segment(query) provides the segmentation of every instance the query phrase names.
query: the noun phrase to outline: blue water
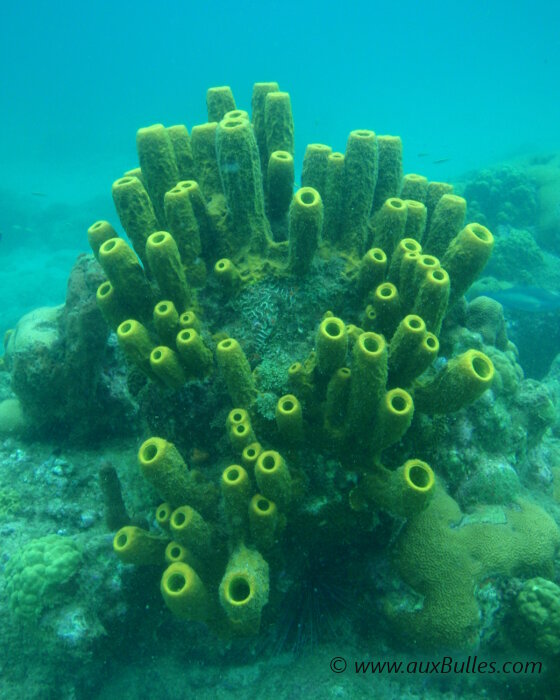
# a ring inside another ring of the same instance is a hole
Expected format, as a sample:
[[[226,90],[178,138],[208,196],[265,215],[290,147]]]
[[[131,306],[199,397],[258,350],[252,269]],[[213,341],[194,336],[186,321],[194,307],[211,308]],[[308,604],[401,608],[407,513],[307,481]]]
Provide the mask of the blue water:
[[[307,142],[325,142],[342,151],[349,130],[362,127],[403,137],[405,171],[418,171],[432,179],[447,179],[523,152],[547,151],[559,147],[560,95],[557,85],[560,69],[560,7],[550,2],[474,2],[470,3],[402,2],[398,4],[289,2],[270,4],[245,0],[229,3],[127,2],[115,3],[104,0],[95,4],[27,2],[24,9],[14,2],[3,7],[0,31],[1,98],[0,119],[0,257],[0,288],[6,307],[0,311],[0,327],[10,327],[23,312],[36,305],[62,303],[71,257],[86,247],[85,230],[92,221],[105,216],[115,223],[109,185],[125,170],[136,165],[135,130],[153,122],[197,124],[205,121],[205,91],[210,85],[231,84],[239,107],[249,107],[253,81],[274,80],[291,93],[296,129],[296,162],[300,165]],[[53,249],[66,251],[60,264],[51,260]],[[36,271],[32,280],[20,285],[29,266]],[[40,270],[48,268],[48,277],[42,280]]]
[[[89,252],[85,231],[94,220],[107,219],[121,232],[111,198],[111,183],[137,164],[135,137],[137,128],[162,121],[165,125],[185,123],[189,129],[207,120],[205,98],[207,87],[230,84],[239,108],[250,110],[252,86],[255,81],[277,81],[291,96],[296,132],[296,167],[300,170],[306,145],[317,141],[343,152],[348,132],[358,127],[403,137],[405,172],[418,172],[433,180],[456,181],[466,173],[524,156],[560,152],[560,4],[547,0],[444,2],[404,0],[398,3],[301,1],[170,2],[163,1],[36,2],[4,4],[0,18],[0,338],[30,309],[64,303],[68,275],[79,252]],[[548,337],[552,349],[538,376],[544,375],[557,348]],[[542,317],[533,323],[541,329],[548,320]],[[524,354],[538,353],[530,343]]]
[[[0,288],[6,306],[0,313],[0,325],[5,329],[33,305],[62,303],[71,257],[86,248],[85,230],[92,221],[105,217],[116,223],[110,196],[111,182],[136,163],[135,129],[155,122],[196,124],[205,121],[205,91],[211,85],[230,84],[239,107],[249,107],[253,81],[274,80],[291,93],[296,129],[296,162],[300,165],[307,142],[324,142],[341,151],[351,128],[371,128],[380,133],[394,133],[403,137],[405,171],[418,171],[432,179],[448,179],[524,152],[546,152],[559,147],[560,95],[557,85],[560,69],[560,7],[551,2],[475,3],[403,2],[399,4],[288,2],[270,4],[245,0],[232,3],[120,2],[103,1],[94,4],[27,2],[24,10],[14,2],[3,7],[0,31],[1,98],[0,119],[0,256]],[[30,267],[36,271],[33,280],[20,285]],[[64,252],[52,261],[53,250]]]

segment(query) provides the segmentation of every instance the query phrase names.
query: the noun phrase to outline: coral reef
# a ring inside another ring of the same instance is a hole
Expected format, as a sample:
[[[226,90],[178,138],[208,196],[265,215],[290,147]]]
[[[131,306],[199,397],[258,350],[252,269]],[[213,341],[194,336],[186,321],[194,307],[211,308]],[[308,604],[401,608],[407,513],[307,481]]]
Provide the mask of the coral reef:
[[[7,586],[11,609],[20,618],[28,620],[37,619],[43,610],[51,606],[64,595],[62,587],[76,574],[81,560],[80,551],[70,539],[54,535],[49,535],[31,541],[22,549],[18,556],[12,558],[6,568]]]
[[[363,130],[351,132],[344,155],[318,143],[307,148],[301,186],[293,195],[293,126],[289,96],[271,82],[254,86],[252,116],[236,108],[229,89],[211,89],[208,94],[209,122],[192,128],[153,126],[138,130],[139,165],[113,184],[115,207],[132,247],[106,221],[95,222],[88,231],[90,244],[108,279],[99,286],[96,299],[129,364],[135,395],[155,436],[142,443],[138,457],[141,471],[163,503],[156,509],[158,533],[127,525],[115,534],[114,549],[124,562],[144,566],[162,563],[161,592],[169,609],[183,619],[202,620],[225,635],[255,635],[263,618],[270,624],[282,601],[277,579],[282,569],[295,579],[302,559],[286,556],[296,532],[303,557],[319,536],[361,547],[357,533],[373,528],[380,512],[408,522],[396,545],[412,563],[423,546],[410,535],[436,507],[430,501],[454,503],[434,481],[434,445],[423,462],[411,446],[444,418],[474,402],[492,386],[496,371],[485,347],[497,354],[501,388],[517,384],[501,358],[510,351],[500,306],[489,300],[471,302],[467,323],[484,341],[479,349],[459,343],[447,329],[451,312],[485,266],[493,247],[493,235],[481,224],[465,224],[466,201],[443,182],[417,187],[418,176],[402,176],[400,139]],[[444,620],[457,617],[453,595],[430,607],[428,594],[424,611],[406,624],[417,643],[469,647],[479,634],[475,599],[463,602],[470,615],[465,624],[450,628]],[[539,565],[550,569],[559,533],[550,519]],[[509,575],[528,564],[525,539],[501,573]],[[463,572],[466,588],[490,568],[499,545],[495,544],[476,572]],[[463,529],[460,540],[473,528],[496,543],[495,525],[482,521]],[[521,512],[519,527],[533,531],[535,506],[526,504]],[[204,468],[188,468],[185,456],[206,452]],[[433,544],[436,553],[460,548],[452,537],[449,545]],[[333,469],[322,474],[318,464],[327,457]],[[464,517],[457,506],[444,525]]]
[[[90,258],[82,254],[76,262],[69,279],[65,304],[58,307],[44,307],[26,314],[7,335],[4,363],[11,376],[11,386],[18,399],[22,417],[17,420],[18,430],[32,437],[56,436],[72,439],[93,441],[106,438],[108,434],[131,429],[134,409],[123,381],[119,382],[118,369],[103,365],[110,359],[111,350],[107,343],[107,329],[95,304],[94,293],[101,280],[100,271]],[[11,420],[14,424],[16,407],[12,402]],[[5,416],[8,405],[4,402],[2,411]]]
[[[536,577],[525,581],[516,599],[516,610],[519,616],[515,619],[514,626],[516,633],[521,634],[528,645],[533,644],[538,651],[546,656],[556,656],[560,654],[560,587],[551,581],[540,577]]]
[[[463,298],[491,255],[494,237],[482,223],[465,223],[466,201],[449,185],[402,172],[401,139],[361,129],[350,133],[345,154],[316,143],[306,149],[301,186],[294,191],[294,132],[289,95],[272,82],[254,86],[252,114],[237,108],[230,88],[210,88],[207,97],[209,123],[192,127],[155,125],[138,130],[138,165],[114,181],[113,198],[125,238],[116,222],[97,221],[87,230],[93,256],[78,259],[65,307],[36,312],[9,334],[0,397],[9,401],[8,371],[30,434],[103,441],[103,457],[20,450],[7,432],[0,453],[13,470],[0,484],[1,494],[5,607],[13,613],[5,643],[17,636],[22,586],[29,578],[28,619],[37,621],[36,637],[52,657],[86,669],[94,651],[121,678],[131,659],[154,662],[159,689],[173,687],[161,669],[187,666],[191,687],[206,692],[212,662],[235,663],[301,646],[331,627],[383,659],[389,642],[400,650],[472,650],[500,642],[508,652],[521,648],[510,617],[526,615],[543,654],[553,657],[556,632],[554,566],[558,546],[560,430],[557,418],[560,390],[558,360],[544,381],[525,379],[500,304],[487,297]],[[76,552],[67,568],[55,557],[52,569],[61,597],[48,585],[38,594],[36,565],[45,565],[44,545],[21,542],[31,536]],[[112,454],[111,436],[130,430],[127,452]],[[30,489],[48,490],[49,500],[32,502]],[[59,535],[40,537],[38,521]],[[93,694],[89,669],[82,690]],[[551,594],[534,600],[536,585]],[[386,692],[403,695],[398,681]]]

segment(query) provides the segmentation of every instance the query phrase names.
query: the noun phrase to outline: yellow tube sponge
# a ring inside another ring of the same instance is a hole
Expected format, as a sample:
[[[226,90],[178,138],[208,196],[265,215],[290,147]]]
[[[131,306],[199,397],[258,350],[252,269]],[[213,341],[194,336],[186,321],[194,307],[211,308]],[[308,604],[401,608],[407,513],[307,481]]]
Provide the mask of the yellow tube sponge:
[[[371,447],[372,452],[378,454],[387,447],[399,441],[410,426],[414,412],[414,403],[409,393],[400,388],[395,388],[386,392],[379,404]]]
[[[181,181],[164,195],[164,203],[167,225],[168,229],[176,243],[180,256],[181,262],[188,267],[193,265],[201,252],[200,228],[193,209],[191,199],[191,186],[189,181]]]
[[[232,252],[249,245],[252,251],[261,253],[265,251],[271,239],[269,224],[265,216],[264,194],[258,149],[251,123],[245,119],[226,119],[219,122],[216,134],[216,149],[223,191],[227,201],[228,215],[231,219],[231,232],[228,244]]]
[[[296,396],[289,394],[283,396],[278,400],[275,413],[276,423],[280,436],[286,443],[291,445],[300,442],[303,438],[303,427],[302,408],[300,403]]]
[[[451,287],[449,303],[450,307],[463,295],[483,270],[492,252],[494,240],[490,230],[479,224],[473,223],[467,225],[451,242],[442,260],[442,265],[448,272],[451,282]]]
[[[402,255],[400,263],[398,288],[401,301],[401,305],[403,313],[409,312],[413,305],[416,291],[414,283],[415,279],[418,261],[420,257],[420,253],[413,251],[408,251]]]
[[[352,359],[350,388],[346,429],[348,436],[356,436],[360,442],[368,443],[379,402],[384,393],[387,379],[387,347],[384,337],[372,332],[365,332],[360,335],[353,348]]]
[[[415,173],[411,173],[404,176],[402,185],[401,194],[402,199],[407,200],[413,200],[421,203],[425,203],[428,190],[428,181],[426,177]]]
[[[252,489],[251,481],[247,472],[242,466],[234,464],[227,467],[223,472],[221,478],[221,490],[228,522],[229,533],[234,540],[243,539],[247,527],[248,519],[248,510]]]
[[[276,542],[276,534],[278,523],[278,511],[275,503],[260,494],[255,494],[252,498],[249,504],[249,523],[251,536],[255,544],[260,551],[266,551],[273,547]]]
[[[348,252],[354,252],[361,256],[364,252],[367,239],[367,225],[373,203],[378,171],[378,154],[377,139],[374,131],[364,130],[355,130],[350,132],[347,142],[345,154],[345,200],[344,213],[342,219],[343,227],[340,244]]]
[[[137,366],[145,373],[152,377],[154,376],[151,367],[150,358],[154,345],[146,328],[140,323],[132,318],[121,323],[117,329],[117,339],[119,344],[128,360]]]
[[[287,214],[293,194],[294,184],[294,160],[292,155],[287,151],[278,150],[271,153],[266,173],[267,177],[267,206],[269,218],[274,221],[282,218]]]
[[[201,333],[200,332],[202,325],[199,319],[194,311],[189,310],[182,313],[179,317],[179,328],[184,329],[191,328],[197,331],[197,333]]]
[[[466,210],[466,200],[459,196],[451,194],[444,194],[438,202],[432,214],[430,224],[423,241],[423,247],[426,252],[435,256],[440,257],[444,254],[450,242],[462,228],[464,221]]]
[[[164,300],[155,305],[153,312],[153,319],[155,328],[158,336],[166,345],[170,346],[174,345],[176,336],[179,329],[179,315],[173,302],[169,300]]]
[[[193,552],[194,556],[200,556],[203,560],[211,557],[212,553],[212,535],[210,527],[200,514],[190,506],[184,505],[175,509],[171,516],[170,523],[170,527],[173,538]]]
[[[180,543],[172,541],[168,543],[165,552],[165,560],[168,565],[177,562],[183,562],[196,570],[194,571],[203,571],[203,566],[198,559],[194,556],[190,550]]]
[[[239,271],[233,262],[227,258],[221,258],[216,263],[214,267],[214,273],[224,291],[230,295],[237,290],[241,282],[241,277]]]
[[[255,466],[255,478],[259,489],[263,495],[279,504],[281,508],[286,508],[290,503],[292,496],[292,479],[289,471],[284,459],[277,451],[268,450],[260,453]]]
[[[109,222],[103,220],[96,222],[89,227],[87,233],[88,241],[94,255],[98,260],[99,249],[104,242],[112,238],[117,238],[118,234]]]
[[[194,177],[195,175],[190,137],[186,126],[182,124],[168,126],[166,130],[169,136],[173,149],[178,171],[178,181],[188,180]]]
[[[328,158],[332,151],[331,147],[320,143],[307,144],[302,166],[301,183],[303,187],[309,187],[313,188],[319,192],[320,196],[324,199],[326,191],[326,175]]]
[[[96,299],[97,305],[106,321],[109,326],[115,331],[120,323],[126,319],[128,315],[121,302],[116,291],[111,282],[107,281],[98,286],[96,293]]]
[[[131,241],[135,252],[144,263],[145,256],[145,246],[148,236],[160,228],[152,203],[143,183],[138,177],[126,176],[114,181],[112,188],[112,195],[116,210],[123,228]]]
[[[146,243],[146,255],[150,269],[156,279],[163,297],[172,300],[179,312],[185,311],[191,301],[191,293],[187,283],[177,245],[170,233],[165,231],[158,231],[149,236]]]
[[[235,464],[229,466],[223,471],[221,479],[221,490],[224,501],[229,512],[238,516],[246,514],[252,487],[247,471],[240,465]]]
[[[426,197],[424,201],[427,211],[427,230],[429,230],[433,213],[439,201],[444,195],[453,193],[453,186],[449,183],[434,181],[430,181],[427,188]]]
[[[262,445],[258,442],[253,442],[247,445],[246,445],[242,452],[242,461],[245,466],[252,471],[254,471],[254,467],[259,455],[262,451]]]
[[[258,633],[260,625],[262,610],[268,601],[269,591],[269,570],[268,565],[259,552],[241,545],[232,553],[219,588],[219,597],[221,605],[228,619],[233,632],[241,636],[250,636]]]
[[[327,166],[325,179],[324,208],[323,239],[337,245],[341,231],[344,198],[345,176],[345,169],[344,154],[338,152],[330,153],[327,159]]]
[[[268,150],[267,145],[267,138],[265,124],[265,104],[267,95],[271,92],[279,92],[279,86],[277,82],[258,82],[253,85],[251,108],[251,118],[261,160],[261,168],[262,172],[266,172],[266,167],[269,161],[270,156],[273,150],[287,150],[281,148]],[[293,151],[288,151],[293,155]]]
[[[176,335],[176,346],[187,378],[192,379],[198,379],[207,376],[212,368],[213,360],[212,352],[204,343],[200,336],[194,328],[184,328]]]
[[[387,254],[380,248],[371,248],[366,252],[361,261],[359,269],[358,286],[360,293],[365,294],[374,289],[383,282],[387,268]]]
[[[345,323],[339,318],[333,316],[323,319],[319,326],[316,337],[316,350],[317,366],[320,373],[328,377],[339,368],[343,366],[345,362],[348,349],[348,338]]]
[[[408,253],[415,253],[419,255],[421,254],[422,250],[420,243],[414,238],[402,238],[395,248],[391,257],[391,263],[387,275],[387,281],[391,282],[396,285],[400,292],[401,276],[401,268],[404,256]]]
[[[491,386],[494,375],[494,368],[490,359],[482,352],[472,349],[450,360],[447,364],[431,382],[417,386],[414,395],[414,399],[417,409],[429,415],[451,413],[475,401],[485,391]]]
[[[442,322],[447,310],[450,292],[450,281],[449,276],[446,270],[440,267],[428,270],[420,281],[417,296],[412,311],[416,314],[421,315],[425,322],[427,329],[437,335],[439,334]]]
[[[222,190],[216,150],[216,137],[218,125],[217,122],[210,122],[194,126],[191,130],[191,142],[196,180],[199,184],[205,198],[209,200],[215,195],[223,195]]]
[[[378,149],[378,177],[375,189],[372,209],[374,212],[380,209],[387,199],[401,196],[400,195],[402,176],[402,142],[399,136],[381,135],[377,137]]]
[[[361,510],[370,502],[377,508],[391,513],[397,516],[408,519],[412,518],[426,508],[435,493],[435,474],[428,464],[418,459],[411,459],[394,471],[379,464],[369,473],[363,475],[359,484],[350,494],[350,505],[355,510]]]
[[[242,408],[233,408],[229,413],[226,419],[226,427],[228,430],[237,425],[244,423],[250,423],[250,417],[248,411]]]
[[[153,373],[169,388],[174,389],[178,389],[186,383],[186,376],[181,365],[178,355],[171,348],[164,346],[157,346],[152,351],[150,355],[150,366]]]
[[[411,314],[401,320],[390,342],[388,363],[389,371],[389,384],[393,386],[397,384],[401,386],[409,386],[415,378],[421,374],[428,367],[425,363],[425,354],[422,344],[426,336],[426,325],[420,316]]]
[[[372,305],[375,311],[375,324],[376,330],[387,338],[391,337],[395,330],[401,316],[401,303],[397,287],[393,284],[389,282],[385,282],[377,287],[372,297]]]
[[[289,270],[297,276],[304,276],[310,269],[320,239],[323,221],[323,205],[320,195],[314,188],[306,187],[300,189],[294,194],[289,211]]]
[[[266,145],[267,153],[270,154],[278,150],[282,150],[294,155],[294,126],[290,98],[289,93],[276,90],[271,90],[266,95],[264,101],[264,126],[266,138]]]
[[[405,236],[419,241],[423,238],[425,231],[427,220],[427,209],[423,203],[410,199],[404,199],[407,209],[407,214],[405,230]]]
[[[226,113],[236,109],[234,97],[230,86],[220,86],[207,89],[206,102],[209,122],[217,122],[221,121]]]
[[[401,239],[405,237],[406,224],[408,211],[406,203],[403,200],[396,197],[392,197],[384,202],[379,210],[372,219],[371,224],[373,235],[373,244],[383,250],[390,259],[396,246]]]
[[[340,430],[343,426],[346,418],[348,401],[350,389],[351,373],[350,369],[346,367],[340,367],[333,375],[328,383],[324,419],[325,429],[330,432]]]
[[[219,243],[217,232],[213,221],[210,215],[204,195],[200,186],[196,180],[183,180],[176,184],[181,191],[183,196],[188,196],[199,231],[199,236],[202,253],[203,258],[210,263],[219,257],[218,249]],[[196,238],[189,225],[189,231],[193,237],[193,250],[196,246]],[[182,243],[179,239],[178,244],[179,250],[182,251]],[[176,221],[172,215],[172,224]],[[186,222],[184,220],[181,225],[186,226]],[[188,263],[188,253],[187,255],[187,265]],[[179,237],[180,240],[182,233]]]
[[[153,295],[148,281],[136,255],[124,240],[120,238],[113,238],[106,241],[100,246],[98,259],[109,280],[115,289],[124,309],[128,310],[130,314],[136,315],[143,320],[151,316],[153,305]]]
[[[143,179],[157,218],[160,223],[159,228],[165,227],[166,223],[164,208],[164,194],[173,188],[179,180],[179,175],[173,147],[169,134],[161,123],[137,130],[136,145]]]
[[[162,575],[160,588],[165,604],[176,617],[194,621],[207,621],[210,615],[211,606],[208,594],[204,585],[195,570],[186,563],[177,561],[169,565]]]
[[[175,507],[188,501],[191,488],[188,469],[179,452],[173,444],[161,438],[154,437],[145,441],[141,446],[138,453],[138,459],[141,473],[152,485],[161,497]]]
[[[170,525],[170,520],[173,509],[170,503],[166,502],[162,502],[158,507],[155,512],[155,519],[158,525],[164,530],[169,531]]]
[[[233,451],[240,454],[246,446],[256,439],[249,420],[245,420],[229,427],[228,434]]]
[[[234,338],[228,338],[219,342],[216,349],[216,355],[218,366],[225,380],[229,395],[234,405],[242,407],[249,407],[257,396],[255,384],[248,361],[239,343]]]
[[[115,552],[124,563],[139,565],[145,565],[162,564],[165,560],[165,551],[168,541],[167,537],[154,535],[138,527],[132,526],[125,526],[116,533],[113,540],[113,548]]]

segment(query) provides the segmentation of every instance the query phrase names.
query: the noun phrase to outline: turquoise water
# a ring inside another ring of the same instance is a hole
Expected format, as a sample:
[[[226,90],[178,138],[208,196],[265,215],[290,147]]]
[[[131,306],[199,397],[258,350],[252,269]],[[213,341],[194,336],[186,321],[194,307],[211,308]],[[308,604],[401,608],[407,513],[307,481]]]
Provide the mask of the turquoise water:
[[[0,144],[3,166],[0,173],[1,255],[18,246],[27,259],[43,246],[84,250],[83,224],[111,214],[110,183],[136,162],[134,134],[138,126],[154,123],[186,123],[188,128],[207,119],[201,95],[212,85],[231,84],[238,106],[249,107],[253,81],[276,80],[291,94],[296,126],[296,163],[299,168],[307,142],[321,142],[343,151],[347,133],[354,128],[372,128],[378,133],[396,133],[404,139],[404,171],[418,171],[432,179],[447,179],[522,154],[553,150],[559,146],[560,93],[557,88],[560,53],[557,32],[560,11],[552,2],[486,3],[403,2],[397,6],[363,3],[335,4],[283,2],[267,8],[262,2],[198,4],[98,2],[93,6],[29,2],[24,13],[14,3],[4,8],[0,57],[4,69],[1,83]],[[62,276],[45,301],[62,300],[64,280]],[[2,270],[2,286],[10,291],[17,282]],[[4,313],[3,326],[11,325],[18,316]],[[10,268],[17,267],[20,257],[10,257]],[[37,267],[49,265],[39,256]]]
[[[270,554],[271,594],[259,636],[241,641],[217,625],[183,621],[171,615],[159,595],[161,567],[136,568],[117,562],[99,486],[100,471],[115,467],[124,494],[125,518],[164,537],[153,513],[161,500],[139,475],[135,454],[144,440],[156,435],[174,442],[184,459],[212,484],[201,501],[223,529],[228,521],[215,484],[232,457],[223,426],[235,392],[203,374],[172,390],[127,367],[117,342],[95,310],[93,294],[104,275],[84,257],[74,271],[66,310],[43,313],[32,332],[59,339],[46,352],[8,353],[0,368],[0,561],[0,611],[9,621],[0,633],[0,697],[13,698],[269,698],[474,698],[483,695],[508,700],[559,697],[560,621],[560,109],[560,6],[550,2],[426,2],[374,3],[153,2],[29,3],[2,8],[0,29],[0,335],[35,308],[63,306],[76,256],[90,252],[86,232],[91,223],[105,218],[123,235],[111,196],[111,183],[138,164],[136,130],[155,123],[197,125],[207,121],[205,97],[209,86],[231,85],[237,108],[250,110],[254,82],[275,81],[290,94],[295,126],[295,184],[298,189],[306,145],[322,142],[343,153],[351,130],[366,129],[403,138],[402,171],[449,183],[469,201],[465,221],[479,221],[495,234],[494,254],[478,280],[443,325],[440,356],[426,373],[445,372],[453,356],[473,348],[495,364],[496,382],[471,405],[433,416],[419,386],[408,387],[419,407],[409,430],[383,448],[387,467],[416,458],[433,466],[445,508],[452,511],[451,539],[425,545],[427,551],[472,576],[477,597],[453,617],[475,613],[472,634],[455,639],[443,625],[432,633],[402,631],[424,603],[411,581],[424,562],[406,568],[417,551],[406,538],[406,505],[384,509],[390,499],[364,483],[358,434],[341,458],[339,433],[326,430],[327,376],[314,377],[318,399],[302,398],[307,439],[278,447],[275,418],[276,399],[293,391],[285,369],[309,356],[322,315],[329,308],[346,322],[367,324],[364,300],[342,282],[347,259],[316,259],[307,280],[264,278],[231,298],[220,297],[215,281],[199,292],[206,343],[215,350],[221,332],[240,338],[260,389],[251,414],[268,449],[284,450],[294,477],[295,506],[281,522],[283,551]],[[53,587],[46,586],[28,618],[12,596],[40,548],[33,540],[56,535],[73,543]],[[501,553],[469,543],[469,556],[454,558],[463,532],[499,532],[508,528],[503,548],[519,565],[509,567]],[[542,675],[518,671],[514,680],[504,680],[508,663],[544,663]],[[371,661],[403,663],[406,671],[357,671],[357,665]],[[525,613],[544,587],[541,615]],[[450,656],[466,666],[449,674],[441,670]],[[502,669],[502,678],[484,676],[480,662]],[[204,572],[216,591],[223,572]],[[361,513],[359,498],[382,504]],[[461,392],[451,384],[448,405]],[[25,418],[13,414],[18,400]]]

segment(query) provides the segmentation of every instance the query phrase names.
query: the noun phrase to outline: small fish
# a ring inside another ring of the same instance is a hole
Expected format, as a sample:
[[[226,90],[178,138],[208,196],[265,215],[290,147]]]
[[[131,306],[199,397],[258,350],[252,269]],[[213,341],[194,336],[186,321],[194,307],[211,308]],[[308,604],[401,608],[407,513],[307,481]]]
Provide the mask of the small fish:
[[[447,158],[443,158],[432,161],[432,163],[437,165],[446,163],[450,161],[450,158],[446,157]]]
[[[31,195],[37,197],[47,197],[47,194],[42,192],[37,191],[33,191],[32,193],[31,191]]]
[[[191,450],[190,457],[190,461],[192,464],[199,465],[203,464],[207,462],[210,456],[208,452],[199,448],[195,447]]]
[[[486,296],[500,303],[506,309],[539,313],[554,311],[560,309],[560,294],[555,293],[542,288],[530,286],[525,287],[519,286],[514,286],[506,289],[490,291],[484,291],[483,296]]]
[[[417,154],[417,157],[421,158],[428,157],[430,154],[426,152],[421,152]]]

